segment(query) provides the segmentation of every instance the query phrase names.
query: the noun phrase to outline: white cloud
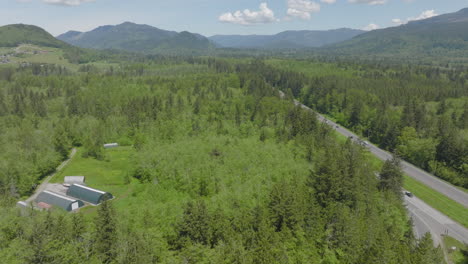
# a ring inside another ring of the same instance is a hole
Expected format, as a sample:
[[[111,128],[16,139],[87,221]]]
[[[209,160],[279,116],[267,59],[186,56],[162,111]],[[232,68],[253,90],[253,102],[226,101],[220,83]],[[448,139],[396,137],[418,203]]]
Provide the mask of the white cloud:
[[[321,0],[321,2],[329,4],[332,4],[336,2],[336,0]]]
[[[288,17],[296,17],[307,20],[311,18],[311,13],[315,13],[320,11],[320,4],[317,3],[312,1],[306,0],[288,0],[288,6],[287,13]],[[328,1],[330,0],[325,0]]]
[[[415,17],[411,17],[405,20],[400,19],[398,18],[392,19],[392,21],[394,24],[399,25],[405,24],[411,21],[414,21],[426,19],[439,15],[434,11],[436,10],[425,10],[427,11],[423,11],[419,16]]]
[[[394,18],[396,19],[392,19],[392,23],[396,24],[397,25],[401,25],[406,23],[404,22],[400,19],[398,18]]]
[[[348,2],[353,3],[364,4],[375,5],[379,5],[384,4],[388,1],[386,0],[348,0]]]
[[[96,0],[43,0],[44,3],[56,5],[71,6],[77,6],[83,4],[81,3],[93,2]]]
[[[420,15],[416,17],[408,18],[408,21],[412,21],[421,20],[433,17],[439,15],[434,11],[436,10],[425,10],[427,11],[423,11]]]
[[[274,12],[268,8],[267,3],[260,3],[260,11],[251,11],[248,9],[241,11],[237,11],[233,13],[229,12],[223,14],[218,17],[219,21],[229,23],[245,25],[248,25],[264,23],[271,23],[279,20],[275,18]]]
[[[368,31],[370,31],[375,30],[380,28],[381,27],[376,24],[372,23],[363,28],[363,30]]]

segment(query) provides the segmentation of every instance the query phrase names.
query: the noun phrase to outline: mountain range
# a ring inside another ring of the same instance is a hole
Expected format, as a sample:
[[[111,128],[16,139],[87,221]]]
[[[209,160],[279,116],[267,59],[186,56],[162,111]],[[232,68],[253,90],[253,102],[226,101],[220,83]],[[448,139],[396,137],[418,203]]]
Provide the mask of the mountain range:
[[[160,29],[147,25],[141,25],[129,22],[126,22],[119,25],[112,26],[110,25],[102,26],[88,32],[84,32],[70,31],[59,36],[56,38],[72,45],[84,48],[126,50],[124,51],[151,53],[157,53],[170,50],[207,50],[215,47],[206,37],[201,35],[192,33],[185,31],[179,33],[174,31],[169,31]]]
[[[436,56],[448,56],[457,57],[459,56],[468,57],[468,7],[457,12],[442,15],[422,20],[412,21],[406,24],[400,26],[371,31],[360,35],[352,39],[326,47],[321,51],[341,54],[366,55],[390,55],[413,56],[418,54]]]
[[[171,49],[176,50],[184,49],[201,50],[209,50],[215,48],[232,48],[241,49],[245,48],[254,49],[294,49],[318,47],[339,42],[350,39],[365,32],[365,31],[344,28],[335,30],[319,31],[304,30],[300,31],[287,31],[272,35],[216,35],[208,38],[201,35],[184,31],[180,33],[173,31],[164,30],[147,25],[143,25],[126,22],[122,24],[113,26],[111,25],[102,26],[88,32],[84,32],[70,31],[56,37],[57,38],[72,45],[84,48],[125,50],[134,52],[155,53]]]
[[[208,38],[221,47],[234,48],[273,49],[304,48],[320,47],[326,45],[340,42],[351,39],[356,36],[366,32],[365,31],[352,29],[343,28],[341,29],[323,31],[315,30],[286,31],[273,35],[216,35]]]
[[[349,55],[365,56],[371,55],[402,57],[425,55],[458,58],[468,58],[468,7],[459,11],[409,23],[399,26],[365,32],[347,28],[324,31],[287,31],[272,35],[216,35],[208,38],[199,34],[191,33],[186,31],[178,32],[159,29],[148,25],[141,25],[128,22],[113,26],[102,26],[88,32],[70,31],[55,38],[40,27],[19,24],[0,27],[0,47],[13,47],[23,43],[27,43],[45,46],[64,48],[78,47],[102,50],[119,50],[152,54],[210,54],[223,48],[268,50],[295,49],[312,50],[318,54]]]

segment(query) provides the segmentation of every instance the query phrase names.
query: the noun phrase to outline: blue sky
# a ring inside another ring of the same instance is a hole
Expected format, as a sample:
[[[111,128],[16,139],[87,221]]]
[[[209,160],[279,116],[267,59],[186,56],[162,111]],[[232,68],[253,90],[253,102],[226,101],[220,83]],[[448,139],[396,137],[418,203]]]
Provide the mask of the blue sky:
[[[457,11],[468,6],[468,0],[259,0],[104,0],[0,0],[0,25],[19,23],[38,25],[55,35],[71,30],[87,31],[101,25],[118,24],[127,21],[150,25],[163,29],[181,31],[186,30],[210,36],[216,34],[272,34],[287,30],[324,30],[344,27],[360,29],[372,29],[392,26],[412,20]]]

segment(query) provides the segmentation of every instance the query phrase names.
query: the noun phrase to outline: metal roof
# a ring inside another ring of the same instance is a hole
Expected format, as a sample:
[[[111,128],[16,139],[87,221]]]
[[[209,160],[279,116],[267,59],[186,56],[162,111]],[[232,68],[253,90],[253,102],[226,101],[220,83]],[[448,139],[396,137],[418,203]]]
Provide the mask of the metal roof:
[[[53,206],[51,205],[43,202],[39,202],[38,204],[37,202],[37,206],[42,209],[49,209]]]
[[[85,176],[65,176],[64,179],[64,183],[84,183],[85,181]]]
[[[96,205],[106,200],[112,199],[113,198],[112,194],[102,191],[85,186],[78,184],[74,184],[72,185],[71,185],[67,192],[67,195],[77,198]]]
[[[67,211],[71,211],[72,209],[72,204],[77,203],[78,203],[78,207],[82,207],[84,204],[82,201],[61,195],[53,192],[47,191],[42,191],[38,196],[35,201],[37,202],[35,203],[44,203],[52,205],[63,209]]]

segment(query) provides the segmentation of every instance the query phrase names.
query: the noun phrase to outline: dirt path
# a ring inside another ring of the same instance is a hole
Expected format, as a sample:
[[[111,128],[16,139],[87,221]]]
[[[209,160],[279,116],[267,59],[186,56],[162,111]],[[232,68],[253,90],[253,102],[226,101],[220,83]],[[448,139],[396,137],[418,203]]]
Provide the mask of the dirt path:
[[[70,154],[68,159],[64,161],[57,167],[55,172],[45,178],[43,182],[37,187],[33,195],[26,200],[27,203],[29,203],[35,200],[39,194],[40,193],[46,189],[48,185],[51,178],[53,177],[65,167],[70,161],[74,156],[76,154],[77,150],[76,148],[73,148]]]

